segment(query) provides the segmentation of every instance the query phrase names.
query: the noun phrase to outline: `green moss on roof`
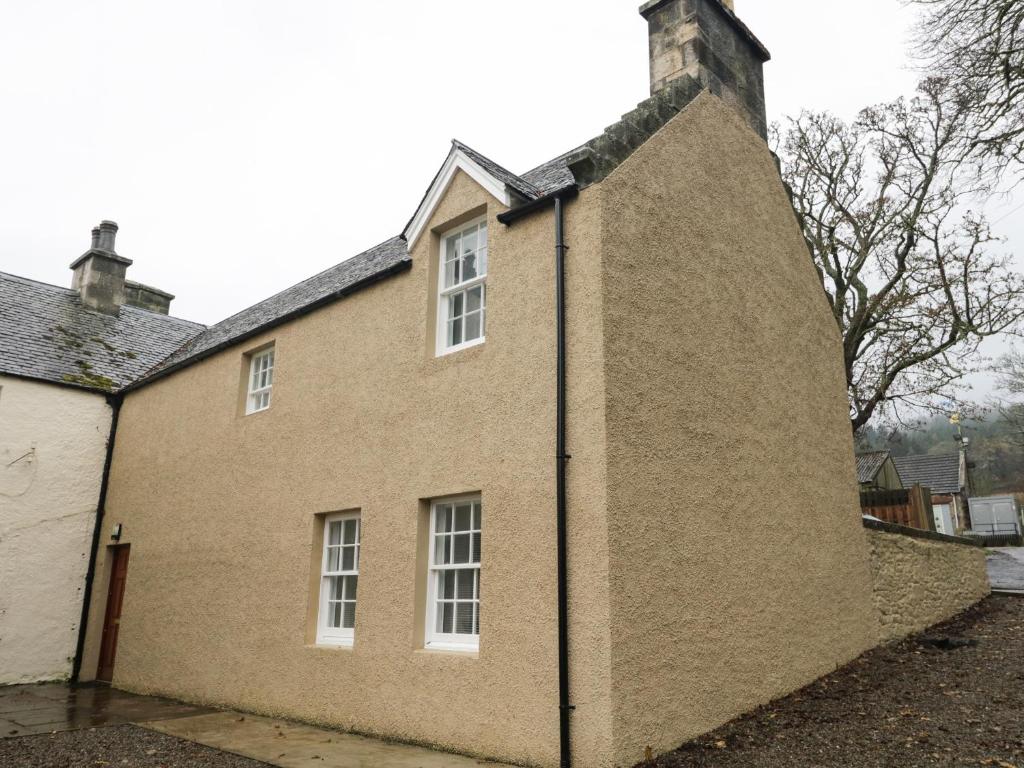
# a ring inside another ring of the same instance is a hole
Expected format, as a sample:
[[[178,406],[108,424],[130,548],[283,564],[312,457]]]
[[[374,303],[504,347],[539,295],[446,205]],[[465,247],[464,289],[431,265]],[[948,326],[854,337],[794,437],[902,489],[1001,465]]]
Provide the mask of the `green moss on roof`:
[[[92,337],[90,340],[95,343],[102,345],[107,351],[111,352],[115,352],[116,348],[103,339],[99,337]]]
[[[61,377],[64,382],[81,386],[111,391],[115,389],[116,383],[111,379],[104,376],[85,373],[83,374],[72,374],[66,373]]]

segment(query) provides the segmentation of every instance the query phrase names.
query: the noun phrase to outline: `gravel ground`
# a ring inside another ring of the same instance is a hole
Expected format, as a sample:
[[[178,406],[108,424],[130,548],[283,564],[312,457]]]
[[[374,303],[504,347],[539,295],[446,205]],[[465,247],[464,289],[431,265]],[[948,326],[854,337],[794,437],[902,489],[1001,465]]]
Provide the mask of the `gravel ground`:
[[[993,766],[997,768],[1024,768],[1024,598],[993,596],[953,620],[899,644],[873,650],[836,672],[793,694],[769,704],[651,763],[659,768],[916,768],[924,766]],[[70,768],[103,766],[139,768],[260,768],[266,764],[130,725],[0,739],[0,766],[14,768]]]
[[[874,649],[835,673],[795,693],[771,703],[652,762],[660,768],[753,768],[775,766],[790,768],[916,768],[922,766],[994,766],[998,768],[1024,767],[1024,599],[1017,597],[991,597],[955,619],[896,645]]]
[[[100,768],[107,765],[113,768],[266,768],[267,764],[131,725],[115,726],[12,738],[0,740],[0,766],[7,768]]]

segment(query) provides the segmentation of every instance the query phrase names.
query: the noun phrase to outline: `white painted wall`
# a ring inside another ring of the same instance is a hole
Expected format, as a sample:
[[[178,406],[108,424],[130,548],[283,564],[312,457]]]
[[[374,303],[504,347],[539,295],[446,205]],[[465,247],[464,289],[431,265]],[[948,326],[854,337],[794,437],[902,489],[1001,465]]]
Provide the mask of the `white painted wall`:
[[[75,650],[87,567],[112,411],[102,395],[50,384],[0,375],[0,685],[69,677]]]

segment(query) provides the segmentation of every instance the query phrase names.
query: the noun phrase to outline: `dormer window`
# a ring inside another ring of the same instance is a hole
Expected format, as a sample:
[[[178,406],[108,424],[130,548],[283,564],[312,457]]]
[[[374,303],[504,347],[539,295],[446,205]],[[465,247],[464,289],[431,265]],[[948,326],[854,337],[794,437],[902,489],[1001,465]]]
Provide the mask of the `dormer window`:
[[[270,406],[274,364],[274,347],[269,348],[251,355],[246,406],[246,414],[250,414],[268,409]]]
[[[485,335],[487,251],[487,225],[484,217],[442,236],[441,242],[438,314],[438,354],[445,354],[484,342]]]

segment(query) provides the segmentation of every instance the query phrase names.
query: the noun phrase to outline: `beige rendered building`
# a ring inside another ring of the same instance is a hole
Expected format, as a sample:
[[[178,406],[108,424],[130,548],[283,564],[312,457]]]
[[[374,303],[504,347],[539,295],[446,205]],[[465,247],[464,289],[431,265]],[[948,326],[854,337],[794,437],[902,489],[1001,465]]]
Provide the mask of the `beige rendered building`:
[[[876,641],[867,543],[859,511],[838,334],[765,137],[761,66],[768,52],[719,0],[657,0],[642,7],[651,38],[651,97],[593,141],[520,176],[456,142],[403,234],[205,330],[123,393],[85,647],[82,678],[108,669],[117,687],[294,718],[529,765],[625,766],[672,747],[850,660]],[[109,598],[120,608],[116,647],[111,645]],[[560,590],[559,530],[564,530],[566,581]]]

